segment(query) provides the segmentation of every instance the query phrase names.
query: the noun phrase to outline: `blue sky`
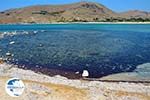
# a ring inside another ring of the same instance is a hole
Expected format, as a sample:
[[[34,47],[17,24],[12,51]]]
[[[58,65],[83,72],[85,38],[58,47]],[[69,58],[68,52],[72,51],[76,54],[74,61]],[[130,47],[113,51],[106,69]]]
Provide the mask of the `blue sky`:
[[[150,13],[150,0],[87,0],[90,1],[97,2],[102,4],[115,11],[120,12],[130,10],[140,10],[149,11]],[[28,6],[33,5],[37,5],[41,4],[39,5],[46,4],[65,4],[69,3],[78,2],[82,0],[1,0],[0,3],[1,1],[0,6],[0,11],[6,10],[12,8],[16,8]]]

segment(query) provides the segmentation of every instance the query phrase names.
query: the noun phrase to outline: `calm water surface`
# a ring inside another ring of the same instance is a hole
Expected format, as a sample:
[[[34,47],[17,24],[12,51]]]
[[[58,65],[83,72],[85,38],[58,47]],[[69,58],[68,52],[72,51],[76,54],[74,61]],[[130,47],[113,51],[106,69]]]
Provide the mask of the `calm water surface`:
[[[130,25],[126,24],[126,25],[119,24],[115,25],[111,24],[56,24],[38,25],[0,25],[0,58],[6,58],[8,62],[16,64],[30,68],[36,68],[40,67],[41,68],[54,69],[73,72],[74,73],[78,71],[81,72],[84,70],[88,70],[90,74],[89,78],[90,77],[100,77],[106,75],[117,73],[126,72],[130,72],[134,70],[136,66],[141,64],[150,62],[150,25]],[[11,55],[7,54],[10,53]]]

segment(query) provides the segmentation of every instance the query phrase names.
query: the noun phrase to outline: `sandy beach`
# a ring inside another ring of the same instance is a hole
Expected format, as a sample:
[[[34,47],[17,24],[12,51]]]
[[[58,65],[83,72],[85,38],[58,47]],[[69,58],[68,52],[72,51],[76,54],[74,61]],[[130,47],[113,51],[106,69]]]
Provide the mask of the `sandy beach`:
[[[107,82],[95,81],[75,80],[68,79],[64,77],[57,75],[53,77],[48,76],[28,70],[20,69],[15,65],[6,64],[1,61],[0,68],[0,92],[1,100],[149,100],[150,98],[150,83],[145,84],[141,83],[137,83],[117,82]],[[25,84],[25,90],[23,94],[19,97],[17,98],[13,98],[11,97],[6,93],[4,88],[5,86],[6,81],[12,77],[16,77],[22,79]]]
[[[150,24],[150,22],[51,22],[49,23],[12,23],[2,24],[5,25],[19,25],[17,24],[22,25],[27,25],[40,24]]]
[[[150,24],[150,22],[55,22],[57,23],[54,22],[52,23],[46,23],[49,24]],[[39,24],[40,24],[40,23],[39,22]]]

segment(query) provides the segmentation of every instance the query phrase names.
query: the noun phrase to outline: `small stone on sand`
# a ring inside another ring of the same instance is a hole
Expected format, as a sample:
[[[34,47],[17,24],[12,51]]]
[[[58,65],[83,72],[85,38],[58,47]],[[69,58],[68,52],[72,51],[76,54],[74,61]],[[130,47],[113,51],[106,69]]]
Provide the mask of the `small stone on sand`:
[[[89,76],[89,72],[87,70],[83,70],[82,77],[88,77]]]

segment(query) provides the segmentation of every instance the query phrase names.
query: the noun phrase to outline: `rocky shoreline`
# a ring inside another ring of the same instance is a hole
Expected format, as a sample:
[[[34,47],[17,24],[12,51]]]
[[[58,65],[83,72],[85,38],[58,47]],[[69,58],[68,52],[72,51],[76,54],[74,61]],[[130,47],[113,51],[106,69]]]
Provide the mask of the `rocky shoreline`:
[[[1,62],[0,67],[0,84],[1,86],[0,93],[2,93],[1,98],[3,100],[11,99],[13,97],[8,96],[4,91],[2,92],[5,83],[8,78],[12,77],[16,77],[22,79],[25,83],[26,88],[25,91],[22,96],[18,97],[18,100],[30,100],[32,97],[32,100],[59,100],[105,100],[149,100],[150,98],[150,82],[149,84],[135,83],[119,82],[115,83],[111,82],[89,81],[83,80],[77,79],[79,80],[73,80],[57,75],[53,77],[47,76],[40,73],[36,73],[32,71],[18,68],[17,67],[16,65],[12,65],[5,63]],[[75,97],[72,99],[72,95],[73,96]],[[68,95],[66,96],[62,97],[64,96],[62,95]]]

